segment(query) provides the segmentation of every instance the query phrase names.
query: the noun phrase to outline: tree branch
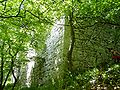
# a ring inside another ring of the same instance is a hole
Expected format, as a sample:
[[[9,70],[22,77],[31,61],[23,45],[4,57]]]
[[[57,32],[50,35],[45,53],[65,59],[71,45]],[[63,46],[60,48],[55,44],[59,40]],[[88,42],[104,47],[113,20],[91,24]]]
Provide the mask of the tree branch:
[[[14,90],[15,87],[18,81],[20,74],[18,74],[20,71],[20,66],[18,69],[17,76],[15,76],[14,71],[13,69],[12,72],[12,73],[15,80],[14,84],[12,88],[12,90]]]
[[[11,65],[11,66],[9,70],[7,75],[3,84],[3,88],[4,88],[9,76],[9,75],[11,72],[13,68],[14,62],[14,58],[12,56]]]
[[[15,82],[17,78],[14,73],[14,70],[12,70],[12,74],[15,80]]]
[[[27,10],[26,11],[35,17],[39,19],[40,19],[39,16],[37,16],[31,12]]]
[[[7,0],[4,0],[5,2],[4,10],[6,10],[6,8]]]
[[[20,4],[18,12],[16,16],[18,16],[20,14],[22,3],[23,5],[24,0],[22,0],[21,4]]]
[[[107,24],[110,25],[120,27],[120,24],[118,23],[116,23],[107,19],[105,19],[102,17],[96,16],[98,17],[86,16],[82,16],[78,17],[75,17],[80,19],[82,20],[86,19],[84,20],[88,19],[92,19],[93,20],[94,19],[98,21],[97,23]]]
[[[19,16],[21,9],[22,3],[23,5],[24,0],[21,1],[23,2],[21,2],[19,7],[18,12],[17,14],[12,16],[13,15],[9,16],[2,16],[1,14],[0,18],[12,18],[17,17],[24,18],[24,16]],[[4,1],[5,0],[3,0],[3,1]]]
[[[2,3],[8,0],[3,0],[1,1],[0,2],[1,3]]]
[[[4,82],[2,88],[4,88],[10,74],[13,70],[14,62],[14,61],[16,58],[17,53],[19,52],[19,48],[17,49],[14,55],[11,54],[10,49],[11,49],[10,42],[8,42],[9,48],[9,54],[11,57],[11,63],[10,68],[8,72]],[[21,44],[22,44],[22,43],[21,42]]]

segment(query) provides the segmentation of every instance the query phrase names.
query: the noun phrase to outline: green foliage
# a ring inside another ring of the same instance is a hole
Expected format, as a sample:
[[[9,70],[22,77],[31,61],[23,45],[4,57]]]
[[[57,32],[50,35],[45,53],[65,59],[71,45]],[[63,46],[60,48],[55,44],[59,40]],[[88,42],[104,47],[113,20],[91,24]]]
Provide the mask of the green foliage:
[[[67,74],[65,80],[67,84],[66,89],[67,90],[73,90],[74,88],[83,89],[87,89],[89,90],[91,87],[90,80],[95,80],[97,81],[96,85],[101,83],[105,85],[106,85],[107,83],[108,87],[113,87],[114,84],[116,86],[120,84],[119,77],[119,73],[120,69],[119,65],[113,65],[112,66],[113,62],[110,58],[111,54],[106,51],[106,47],[111,47],[120,50],[120,41],[119,43],[120,35],[120,23],[120,4],[119,0],[62,0],[11,0],[4,0],[0,1],[0,66],[1,70],[0,72],[0,76],[2,80],[0,80],[1,84],[0,87],[3,86],[6,79],[5,75],[8,75],[7,82],[7,83],[11,83],[10,80],[10,75],[12,75],[11,70],[13,70],[13,68],[18,68],[25,67],[25,66],[27,62],[25,55],[26,57],[26,51],[31,47],[35,49],[36,49],[37,53],[42,51],[45,46],[45,40],[48,33],[51,29],[52,25],[53,25],[55,20],[60,18],[63,14],[64,15],[69,18],[70,13],[72,12],[73,14],[72,20],[74,29],[75,30],[80,34],[74,38],[79,38],[79,36],[81,37],[80,46],[78,42],[75,44],[81,47],[82,47],[81,52],[74,52],[79,54],[78,56],[82,55],[81,58],[80,64],[76,63],[75,64],[75,75],[70,73]],[[48,84],[40,87],[39,89],[44,90],[50,89],[52,90],[61,88],[61,84],[65,83],[61,80],[56,80],[54,85],[51,80]],[[83,69],[83,73],[81,66],[87,66],[89,70],[85,69],[85,72]],[[11,84],[9,86],[9,84],[4,88],[9,88],[10,90]],[[91,70],[90,69],[90,63],[92,63],[92,68],[95,68]],[[99,79],[100,74],[102,77],[101,82]],[[30,90],[30,88],[24,88],[25,90],[29,89]],[[35,87],[31,87],[31,90],[34,88],[35,90]],[[43,62],[41,66],[41,63],[39,69],[43,64]],[[76,69],[81,69],[81,70],[76,71],[78,70]],[[104,67],[102,65],[107,66],[103,68]],[[74,59],[76,56],[72,58]],[[78,60],[80,57],[76,59]],[[96,60],[98,60],[97,64]],[[101,72],[101,68],[102,66],[102,70]]]
[[[55,80],[53,83],[53,80],[49,79],[51,80],[49,80],[44,84],[40,86],[37,87],[34,85],[28,88],[29,87],[26,87],[19,90],[49,90],[47,89],[52,90],[61,90],[61,88],[60,88],[58,80]],[[60,81],[61,81],[61,80],[60,79]]]
[[[0,75],[1,81],[0,79],[1,85],[0,83],[0,88],[3,87],[4,89],[4,85],[12,82],[10,80],[12,73],[12,71],[15,69],[23,69],[28,61],[26,59],[26,51],[31,47],[35,49],[40,52],[43,49],[46,35],[48,32],[51,26],[52,20],[52,16],[44,13],[44,12],[49,8],[45,7],[49,5],[44,6],[44,2],[45,4],[44,0],[42,5],[41,3],[43,2],[35,1],[16,0],[10,1],[11,0],[4,1],[4,0],[0,2],[0,42],[0,53],[1,51],[0,58],[0,63],[1,71]],[[43,10],[39,9],[39,7],[45,8]],[[6,76],[8,77],[5,77]]]
[[[11,90],[13,85],[14,84],[7,84],[5,88],[5,90],[11,89],[9,90]]]
[[[64,78],[66,79],[66,82],[67,86],[63,89],[66,90],[71,90],[75,89],[74,90],[78,89],[83,90],[90,90],[92,88],[98,88],[100,86],[107,87],[107,89],[115,89],[113,88],[119,86],[120,81],[119,78],[120,78],[119,73],[120,65],[116,64],[113,65],[105,70],[101,71],[96,68],[94,68],[83,73],[76,76],[72,76],[71,73],[68,77]],[[59,84],[64,84],[64,83],[65,82],[61,82],[63,81],[58,79],[56,81],[55,79],[53,83],[53,80],[50,80],[44,84],[38,87],[34,87],[35,86],[28,88],[24,88],[20,90],[33,90],[33,87],[34,89],[35,90],[48,90],[46,89],[53,90],[60,90],[64,88],[59,86],[61,85]]]
[[[119,75],[120,69],[120,65],[118,64],[114,64],[112,65],[108,68],[107,66],[104,71],[103,69],[102,71],[96,68],[94,68],[90,70],[87,71],[75,76],[72,76],[71,74],[67,77],[69,78],[65,78],[67,83],[66,82],[67,86],[65,89],[66,90],[71,90],[75,89],[76,90],[76,89],[85,90],[89,90],[94,87],[94,88],[98,88],[99,86],[103,87],[107,87],[109,89],[113,89],[115,87],[119,86],[120,82],[119,77],[120,79]]]

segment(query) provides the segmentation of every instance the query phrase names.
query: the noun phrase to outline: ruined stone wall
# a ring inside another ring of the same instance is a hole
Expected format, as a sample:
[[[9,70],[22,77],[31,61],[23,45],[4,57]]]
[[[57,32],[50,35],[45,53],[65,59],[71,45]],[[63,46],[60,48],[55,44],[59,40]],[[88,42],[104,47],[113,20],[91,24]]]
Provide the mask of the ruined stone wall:
[[[64,22],[64,17],[59,20],[61,21],[56,21],[56,23],[53,27],[53,28],[47,38],[46,43],[46,49],[44,54],[45,62],[43,68],[44,80],[51,78],[59,78],[59,73],[61,72],[60,68],[62,64],[63,58],[63,47],[64,31],[64,26],[65,20]]]
[[[63,70],[62,68],[63,64],[63,50],[64,34],[64,25],[65,21],[63,16],[60,20],[56,21],[56,22],[52,29],[48,35],[46,39],[45,46],[45,47],[42,53],[38,54],[35,58],[35,64],[32,72],[31,79],[31,85],[36,86],[37,86],[47,83],[47,81],[53,80],[56,79],[61,78],[61,77]]]

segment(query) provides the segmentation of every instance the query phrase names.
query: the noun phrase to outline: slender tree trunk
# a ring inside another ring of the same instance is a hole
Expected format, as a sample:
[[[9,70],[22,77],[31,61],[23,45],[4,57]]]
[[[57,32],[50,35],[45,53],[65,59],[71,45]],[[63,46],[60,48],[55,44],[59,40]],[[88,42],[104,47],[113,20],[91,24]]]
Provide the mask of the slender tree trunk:
[[[71,18],[69,22],[70,22],[71,32],[71,36],[70,34],[71,38],[70,36],[70,42],[69,49],[67,53],[67,62],[68,60],[67,64],[67,68],[66,66],[67,70],[68,71],[65,71],[63,78],[64,83],[63,84],[62,88],[65,89],[68,85],[69,81],[65,81],[67,80],[67,76],[68,78],[70,73],[72,76],[74,75],[73,64],[72,58],[74,46],[75,40],[75,36],[73,27],[71,15],[70,18]]]
[[[3,54],[5,42],[4,44],[4,41],[1,49],[1,69],[0,73],[1,71],[0,83],[0,90],[3,90],[3,85],[2,87],[3,81],[3,73],[4,61],[4,54]]]
[[[14,61],[14,56],[12,56],[11,65],[11,66],[8,72],[4,82],[3,84],[3,88],[4,88],[9,76],[13,69]]]
[[[67,69],[68,71],[67,71],[67,74],[69,75],[69,74],[72,74],[73,75],[74,74],[74,70],[73,70],[73,61],[72,61],[72,56],[73,56],[74,43],[75,43],[75,32],[74,32],[74,27],[73,27],[73,9],[72,12],[71,11],[69,12],[70,14],[69,14],[69,25],[70,25],[70,45],[69,45],[69,49],[67,53],[67,61],[69,61],[67,62]],[[66,81],[67,80],[67,77],[70,77],[66,75],[66,70],[63,79],[64,82],[62,88],[65,89],[69,85],[69,81]],[[69,73],[70,72],[70,73]],[[66,76],[67,76],[67,77]]]
[[[68,54],[68,66],[69,64],[68,69],[72,74],[73,70],[73,66],[72,57],[74,47],[75,39],[75,35],[73,25],[73,12],[71,12],[69,16],[70,18],[69,22],[70,24],[71,35],[69,36],[71,36],[70,39],[70,44]]]
[[[17,76],[15,76],[14,71],[13,69],[12,72],[13,76],[15,80],[15,81],[13,85],[12,90],[14,90],[15,87],[19,79],[20,75],[20,67],[19,67],[17,72]]]
[[[12,90],[14,90],[15,87],[17,83],[17,79],[15,79],[15,81],[13,85]]]

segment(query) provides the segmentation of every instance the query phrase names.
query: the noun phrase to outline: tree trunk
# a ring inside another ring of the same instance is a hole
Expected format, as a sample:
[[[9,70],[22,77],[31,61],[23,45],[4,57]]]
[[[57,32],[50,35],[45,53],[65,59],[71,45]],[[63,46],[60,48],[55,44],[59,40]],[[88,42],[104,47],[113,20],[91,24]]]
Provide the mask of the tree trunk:
[[[72,74],[73,72],[73,67],[72,56],[74,47],[75,39],[75,35],[73,25],[73,12],[70,12],[69,18],[71,19],[69,20],[71,33],[70,37],[71,35],[70,40],[70,44],[68,54],[68,69]]]

